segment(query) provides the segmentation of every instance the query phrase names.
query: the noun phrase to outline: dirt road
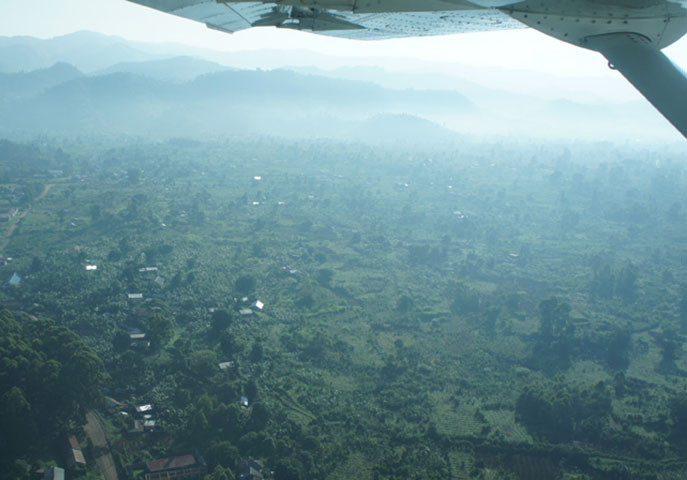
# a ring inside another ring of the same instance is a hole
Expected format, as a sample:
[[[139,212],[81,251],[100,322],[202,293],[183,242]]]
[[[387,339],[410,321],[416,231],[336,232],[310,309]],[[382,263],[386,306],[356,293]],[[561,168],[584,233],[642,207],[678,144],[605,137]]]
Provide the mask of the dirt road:
[[[34,203],[40,201],[50,190],[55,184],[46,184],[41,193],[28,208],[21,213],[16,219],[12,225],[10,225],[6,232],[4,237],[0,243],[0,253],[7,246],[12,236],[18,225],[19,221],[25,217],[30,211]]]
[[[105,480],[118,480],[117,470],[105,435],[101,420],[97,413],[89,411],[86,415],[87,423],[83,428],[93,446],[93,450],[97,464],[101,474],[101,478]]]

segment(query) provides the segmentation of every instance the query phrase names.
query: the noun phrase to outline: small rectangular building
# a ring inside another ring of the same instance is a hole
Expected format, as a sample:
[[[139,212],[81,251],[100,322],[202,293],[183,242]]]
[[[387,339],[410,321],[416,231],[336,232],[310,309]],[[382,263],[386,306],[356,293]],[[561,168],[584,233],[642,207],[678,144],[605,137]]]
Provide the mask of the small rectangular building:
[[[137,413],[142,413],[152,411],[153,409],[152,405],[148,404],[144,405],[136,406],[135,409]]]
[[[139,272],[144,273],[152,272],[156,272],[158,271],[158,267],[144,267],[139,269]]]
[[[218,365],[221,371],[222,370],[226,370],[230,369],[234,367],[234,361],[227,361],[225,362],[220,362]]]
[[[66,462],[68,467],[71,467],[75,465],[86,465],[86,461],[83,453],[77,439],[74,435],[70,435],[67,437],[66,454]]]
[[[42,480],[65,480],[65,469],[58,467],[50,467],[45,470],[43,475]]]

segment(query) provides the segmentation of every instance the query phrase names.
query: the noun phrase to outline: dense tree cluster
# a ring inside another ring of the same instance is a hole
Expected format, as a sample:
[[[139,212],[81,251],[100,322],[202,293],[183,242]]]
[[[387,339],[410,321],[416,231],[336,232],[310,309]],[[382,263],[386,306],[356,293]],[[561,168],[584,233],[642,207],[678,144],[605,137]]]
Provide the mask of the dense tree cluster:
[[[49,444],[69,428],[71,422],[78,424],[87,410],[100,404],[102,396],[100,387],[106,379],[102,361],[75,333],[64,327],[56,326],[51,320],[23,315],[17,318],[4,309],[0,314],[0,364],[0,409],[0,471],[8,473],[10,464],[23,455],[31,446]]]
[[[590,386],[572,386],[557,382],[547,382],[542,384],[525,387],[516,403],[516,415],[519,421],[525,424],[532,433],[552,442],[586,441],[597,442],[602,438],[604,426],[610,421],[612,395],[609,388],[603,383]]]

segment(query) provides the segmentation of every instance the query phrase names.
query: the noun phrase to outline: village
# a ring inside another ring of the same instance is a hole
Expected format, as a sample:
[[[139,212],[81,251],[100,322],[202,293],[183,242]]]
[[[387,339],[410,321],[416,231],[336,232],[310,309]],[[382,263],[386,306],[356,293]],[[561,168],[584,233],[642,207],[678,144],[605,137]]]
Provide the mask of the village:
[[[568,157],[559,145],[522,146],[510,151],[498,143],[489,146],[489,161],[481,145],[464,145],[465,153],[413,153],[316,142],[303,146],[272,141],[225,144],[161,143],[91,147],[67,177],[45,177],[31,189],[34,200],[23,206],[5,226],[17,225],[0,255],[0,301],[5,309],[5,350],[32,362],[41,382],[17,382],[6,401],[18,414],[0,419],[23,445],[4,465],[22,479],[110,480],[263,478],[267,480],[435,478],[535,478],[588,479],[624,478],[611,460],[619,458],[635,472],[680,470],[681,447],[677,426],[685,417],[676,393],[684,390],[683,310],[685,273],[680,265],[682,247],[666,248],[658,234],[682,239],[681,166],[667,178],[648,160],[625,165],[608,152],[605,166],[579,152]],[[535,413],[544,408],[561,423],[537,423]],[[71,401],[60,403],[44,392],[55,392]],[[21,365],[12,358],[1,364],[10,369]],[[45,429],[25,428],[35,418]],[[608,180],[625,175],[622,187]],[[55,406],[55,416],[37,417]]]

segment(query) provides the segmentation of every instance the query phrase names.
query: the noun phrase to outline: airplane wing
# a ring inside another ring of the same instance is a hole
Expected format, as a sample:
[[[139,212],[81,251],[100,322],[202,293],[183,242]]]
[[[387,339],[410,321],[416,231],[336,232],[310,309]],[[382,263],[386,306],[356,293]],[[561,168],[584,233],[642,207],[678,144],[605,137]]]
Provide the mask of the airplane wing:
[[[687,138],[687,76],[660,51],[687,33],[687,0],[291,0],[254,1],[242,0],[128,0],[158,10],[204,23],[210,28],[231,33],[248,28],[264,26],[294,29],[332,36],[364,40],[436,35],[530,27],[566,42],[599,52],[609,60],[609,65],[625,76],[683,135]]]
[[[410,1],[376,0],[373,6],[361,7],[357,0],[330,0],[276,1],[270,2],[248,1],[192,0],[129,0],[136,3],[204,23],[210,28],[231,33],[252,27],[269,26],[307,31],[337,37],[366,40],[419,36],[451,34],[485,30],[524,28],[522,24],[496,9],[479,7],[449,0],[432,0]]]

